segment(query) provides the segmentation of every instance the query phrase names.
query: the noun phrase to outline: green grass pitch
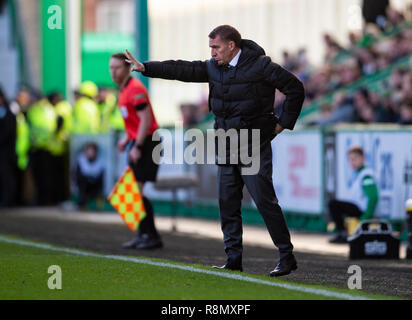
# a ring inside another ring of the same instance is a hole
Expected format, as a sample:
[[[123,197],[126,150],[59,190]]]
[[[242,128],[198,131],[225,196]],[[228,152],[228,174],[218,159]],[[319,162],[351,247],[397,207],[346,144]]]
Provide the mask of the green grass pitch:
[[[142,264],[129,261],[121,261],[99,257],[79,255],[0,241],[0,299],[6,300],[15,299],[125,299],[165,300],[186,299],[242,300],[313,299],[327,299],[332,297],[271,286],[263,284],[225,278],[215,275],[199,273],[185,270]],[[48,280],[53,274],[47,273],[50,265],[57,265],[61,267],[62,289],[49,289]],[[321,289],[369,298],[388,299],[389,297],[363,294],[361,291],[343,290],[318,286],[305,286],[303,287]],[[240,273],[232,273],[267,281],[292,284],[283,280],[271,279],[266,276],[259,276]],[[156,259],[149,259],[153,261],[171,263],[177,265],[186,265],[181,263]],[[189,265],[199,269],[208,270],[212,269],[199,265]]]

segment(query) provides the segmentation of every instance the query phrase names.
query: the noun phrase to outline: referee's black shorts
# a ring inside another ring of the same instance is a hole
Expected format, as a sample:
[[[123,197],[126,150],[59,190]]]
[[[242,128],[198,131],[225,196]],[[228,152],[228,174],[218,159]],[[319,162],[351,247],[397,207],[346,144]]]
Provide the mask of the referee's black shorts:
[[[131,162],[130,159],[128,160],[130,168],[132,169],[136,179],[139,182],[156,181],[157,174],[159,165],[153,160],[152,154],[155,147],[161,143],[161,141],[152,141],[152,135],[148,135],[143,144],[142,150],[142,154],[139,160],[135,163]],[[129,147],[128,150],[130,150],[129,148],[134,147],[134,141]]]

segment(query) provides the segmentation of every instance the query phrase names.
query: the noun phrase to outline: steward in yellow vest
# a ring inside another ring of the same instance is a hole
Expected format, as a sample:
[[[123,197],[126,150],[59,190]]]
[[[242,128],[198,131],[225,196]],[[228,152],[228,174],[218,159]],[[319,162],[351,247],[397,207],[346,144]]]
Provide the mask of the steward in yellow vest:
[[[76,134],[92,134],[99,133],[100,129],[100,114],[98,106],[94,99],[97,96],[98,90],[97,86],[91,81],[87,81],[81,84],[79,91],[80,97],[76,101],[74,106],[73,115],[73,125],[72,132]]]
[[[58,130],[58,117],[54,108],[45,97],[37,97],[34,103],[27,113],[27,119],[30,130],[30,164],[33,174],[36,190],[36,203],[41,206],[58,204],[56,192],[58,186],[56,177],[60,174],[56,166],[56,162],[53,155],[62,151],[63,149],[62,145],[56,137]]]

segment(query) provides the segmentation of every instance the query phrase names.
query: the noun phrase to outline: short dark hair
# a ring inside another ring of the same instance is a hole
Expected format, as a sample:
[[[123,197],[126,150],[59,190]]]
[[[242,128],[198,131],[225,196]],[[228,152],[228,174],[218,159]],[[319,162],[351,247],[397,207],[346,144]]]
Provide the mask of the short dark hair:
[[[51,92],[51,93],[47,95],[47,98],[50,103],[54,104],[54,103],[57,99],[61,99],[61,95],[60,92],[56,91],[55,91]]]
[[[240,47],[241,41],[242,40],[241,35],[235,28],[229,25],[221,25],[217,27],[209,34],[209,38],[214,39],[217,37],[215,36],[220,36],[221,39],[227,41],[234,41],[236,47]]]
[[[348,150],[348,154],[352,154],[353,153],[358,155],[364,157],[364,149],[363,151],[362,147],[358,146],[353,146]]]
[[[122,60],[125,66],[130,67],[131,64],[126,61],[128,59],[125,53],[123,53],[119,52],[121,53],[116,53],[111,55],[111,58]]]

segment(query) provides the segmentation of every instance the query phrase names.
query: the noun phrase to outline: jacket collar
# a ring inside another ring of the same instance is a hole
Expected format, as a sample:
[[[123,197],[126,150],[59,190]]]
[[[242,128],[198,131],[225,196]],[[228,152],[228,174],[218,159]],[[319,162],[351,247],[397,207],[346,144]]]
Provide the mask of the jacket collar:
[[[229,63],[230,66],[235,67],[236,67],[236,66],[238,63],[242,50],[240,48],[238,52],[236,55]]]

